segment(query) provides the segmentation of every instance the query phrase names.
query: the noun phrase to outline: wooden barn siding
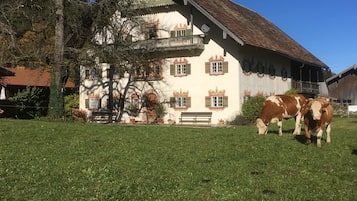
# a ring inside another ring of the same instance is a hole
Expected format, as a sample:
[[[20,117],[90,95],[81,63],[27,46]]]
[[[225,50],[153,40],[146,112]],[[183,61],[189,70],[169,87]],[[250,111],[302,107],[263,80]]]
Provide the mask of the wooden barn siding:
[[[329,85],[328,86],[329,91],[329,95],[334,98],[336,98],[342,101],[342,100],[346,100],[350,99],[352,101],[351,104],[356,105],[357,105],[357,75],[355,74],[349,74],[335,82]]]

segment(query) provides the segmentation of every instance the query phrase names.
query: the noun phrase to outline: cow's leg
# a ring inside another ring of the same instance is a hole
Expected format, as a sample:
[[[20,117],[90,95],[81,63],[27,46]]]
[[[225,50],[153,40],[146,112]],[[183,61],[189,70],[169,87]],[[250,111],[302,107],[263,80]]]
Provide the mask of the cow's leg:
[[[311,137],[310,132],[308,126],[305,125],[304,129],[305,129],[306,144],[311,144]]]
[[[282,136],[282,120],[278,120],[277,124],[278,126],[279,131],[277,132],[279,132],[279,136]]]
[[[294,135],[300,135],[301,131],[301,114],[298,114],[295,118],[295,128],[293,134]]]
[[[321,140],[323,132],[323,129],[320,128],[319,131],[318,130],[316,137],[317,135],[317,147],[321,147]]]
[[[326,142],[329,143],[331,142],[331,136],[330,138],[331,128],[331,124],[328,124],[327,128],[326,129],[327,137]]]

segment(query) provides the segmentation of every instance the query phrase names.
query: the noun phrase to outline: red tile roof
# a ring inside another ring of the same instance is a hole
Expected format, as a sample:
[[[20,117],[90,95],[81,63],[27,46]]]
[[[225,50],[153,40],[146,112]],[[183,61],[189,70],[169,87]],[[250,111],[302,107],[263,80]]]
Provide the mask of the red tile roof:
[[[2,77],[0,82],[6,85],[27,86],[50,87],[50,78],[51,76],[49,72],[36,69],[30,69],[23,67],[17,67],[15,68],[3,68],[14,73],[16,75],[14,76],[10,76]],[[66,84],[67,89],[68,88],[72,88],[74,87],[74,83],[68,81]]]
[[[307,50],[272,23],[257,13],[249,9],[235,3],[230,0],[188,0],[192,5],[212,21],[219,24],[218,26],[228,33],[232,38],[238,40],[237,42],[243,42],[243,45],[249,45],[269,50],[280,54],[293,60],[320,67],[327,68],[329,67],[322,62]]]

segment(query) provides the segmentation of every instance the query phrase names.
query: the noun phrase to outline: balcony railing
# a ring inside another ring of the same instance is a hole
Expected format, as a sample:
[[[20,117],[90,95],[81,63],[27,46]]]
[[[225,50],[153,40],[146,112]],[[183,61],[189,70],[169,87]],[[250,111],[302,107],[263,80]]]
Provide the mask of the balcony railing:
[[[299,93],[315,94],[315,95],[319,94],[319,84],[315,82],[305,81],[299,81],[293,80],[292,83],[292,88],[293,88],[297,89]]]
[[[192,36],[165,38],[142,40],[134,42],[131,48],[135,50],[143,50],[154,53],[157,52],[165,52],[166,57],[184,56],[199,55],[204,49],[204,37],[197,35],[192,35]]]

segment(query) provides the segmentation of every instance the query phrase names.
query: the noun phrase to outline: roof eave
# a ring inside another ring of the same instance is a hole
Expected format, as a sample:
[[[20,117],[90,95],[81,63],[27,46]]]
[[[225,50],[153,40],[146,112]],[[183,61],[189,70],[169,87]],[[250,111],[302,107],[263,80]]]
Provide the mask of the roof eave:
[[[220,28],[221,28],[223,32],[224,32],[237,42],[239,44],[244,47],[245,43],[240,37],[235,34],[229,29],[220,22],[214,17],[210,14],[204,9],[194,1],[192,0],[187,0],[188,2],[204,15],[215,24]]]

